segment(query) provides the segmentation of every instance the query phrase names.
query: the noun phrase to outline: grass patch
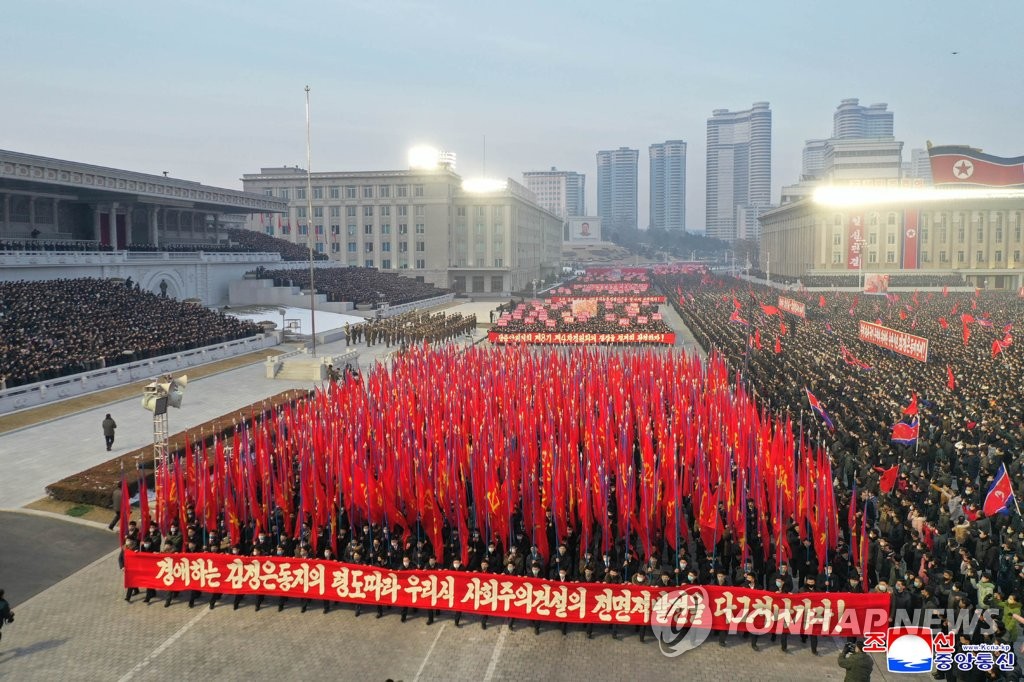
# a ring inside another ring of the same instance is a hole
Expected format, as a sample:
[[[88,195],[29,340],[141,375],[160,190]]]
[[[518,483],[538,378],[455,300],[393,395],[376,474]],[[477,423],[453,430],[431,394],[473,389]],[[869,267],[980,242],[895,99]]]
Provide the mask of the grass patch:
[[[68,509],[65,513],[70,516],[75,517],[81,517],[87,514],[92,511],[92,507],[87,505],[77,505]]]

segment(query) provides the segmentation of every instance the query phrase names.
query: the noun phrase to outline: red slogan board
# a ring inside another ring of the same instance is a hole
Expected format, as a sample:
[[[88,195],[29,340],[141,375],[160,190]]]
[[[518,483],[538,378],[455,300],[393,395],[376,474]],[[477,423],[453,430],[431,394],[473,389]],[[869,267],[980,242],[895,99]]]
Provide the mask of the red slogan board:
[[[782,595],[736,587],[698,586],[671,589],[623,584],[576,583],[512,576],[450,571],[397,571],[331,561],[274,557],[243,557],[220,554],[164,554],[126,551],[125,556],[125,587],[176,591],[195,590],[225,594],[260,594],[390,606],[448,610],[487,615],[559,622],[636,625],[659,623],[686,613],[695,620],[688,625],[718,630],[761,631],[783,626],[790,632],[853,637],[888,621],[890,595],[882,593],[797,593]],[[687,602],[680,611],[680,596]]]
[[[671,345],[675,343],[675,333],[631,332],[614,333],[554,332],[524,332],[502,333],[491,331],[488,334],[488,341],[493,344],[564,344],[568,345],[585,344],[631,343],[639,344],[646,343]]]
[[[779,309],[792,314],[800,318],[805,318],[805,304],[792,299],[780,296],[778,299],[778,307]]]
[[[862,342],[870,343],[922,362],[928,362],[928,339],[903,332],[862,320],[859,324],[859,337]]]

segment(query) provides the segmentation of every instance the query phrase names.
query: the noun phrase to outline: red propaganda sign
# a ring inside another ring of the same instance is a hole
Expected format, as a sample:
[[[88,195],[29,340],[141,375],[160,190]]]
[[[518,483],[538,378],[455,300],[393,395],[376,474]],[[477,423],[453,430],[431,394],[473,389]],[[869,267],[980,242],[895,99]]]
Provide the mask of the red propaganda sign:
[[[224,594],[258,594],[387,606],[438,609],[492,616],[575,623],[638,625],[674,623],[680,626],[679,614],[691,614],[700,627],[762,632],[784,627],[786,632],[854,637],[888,623],[890,595],[882,593],[798,593],[782,595],[743,588],[704,586],[670,589],[626,584],[580,583],[458,571],[397,571],[331,561],[277,557],[244,557],[221,554],[166,554],[125,551],[124,586],[173,591],[194,590]]]
[[[919,269],[919,211],[915,209],[909,209],[904,212],[902,259],[901,267],[904,269]]]
[[[596,296],[588,296],[586,292],[582,292],[574,296],[553,296],[549,299],[550,303],[555,304],[564,303],[583,299],[614,304],[620,303],[625,304],[631,303],[644,305],[663,304],[667,301],[665,295],[639,295],[629,296],[625,295],[621,296],[608,295]]]
[[[559,332],[525,332],[501,333],[491,330],[488,334],[488,341],[493,344],[564,344],[568,345],[591,344],[629,343],[638,344],[660,344],[671,345],[675,343],[675,333],[633,332],[609,333]]]
[[[848,248],[847,261],[847,266],[848,270],[859,269],[862,265],[862,260],[863,256],[862,252],[864,241],[863,216],[854,214],[849,216],[847,230],[847,244]]]
[[[920,337],[862,320],[859,324],[859,338],[866,343],[870,343],[922,362],[928,362],[928,348],[929,342],[927,338]]]
[[[805,318],[805,304],[792,299],[780,296],[778,299],[778,307],[779,309],[794,315],[800,318]]]

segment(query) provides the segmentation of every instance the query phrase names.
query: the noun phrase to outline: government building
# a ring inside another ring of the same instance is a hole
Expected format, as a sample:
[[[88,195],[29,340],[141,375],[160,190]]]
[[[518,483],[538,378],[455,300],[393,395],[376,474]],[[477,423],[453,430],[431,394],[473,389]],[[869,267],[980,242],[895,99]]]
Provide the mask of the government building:
[[[316,172],[310,175],[311,196],[307,196],[307,173],[299,167],[262,168],[258,174],[243,175],[243,187],[247,193],[265,195],[288,203],[285,213],[252,215],[246,227],[299,244],[313,243],[315,250],[344,265],[391,271],[458,292],[493,293],[528,290],[534,281],[560,268],[563,219],[540,206],[531,190],[513,181],[464,181],[447,162],[434,167],[384,171]]]
[[[809,197],[796,199],[761,215],[760,268],[769,274],[794,279],[813,276],[861,275],[865,273],[957,275],[970,285],[993,289],[1019,289],[1024,283],[1024,157],[1010,158],[996,157],[966,146],[929,146],[934,187],[924,187],[921,182],[890,178],[819,184]]]

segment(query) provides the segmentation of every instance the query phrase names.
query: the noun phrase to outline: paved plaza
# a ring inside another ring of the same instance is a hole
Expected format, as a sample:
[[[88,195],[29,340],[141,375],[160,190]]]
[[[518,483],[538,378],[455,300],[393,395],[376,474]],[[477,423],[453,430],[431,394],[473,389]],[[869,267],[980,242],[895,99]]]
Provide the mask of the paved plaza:
[[[275,598],[269,598],[258,613],[252,596],[235,612],[229,598],[210,611],[204,598],[191,610],[184,595],[166,609],[161,595],[147,606],[140,596],[126,604],[117,559],[116,536],[99,523],[46,519],[20,512],[0,514],[0,582],[18,615],[15,623],[4,627],[0,649],[0,680],[114,680],[224,679],[449,680],[556,680],[567,682],[606,680],[842,680],[844,672],[835,664],[841,641],[822,640],[818,658],[796,637],[786,654],[762,637],[763,651],[755,652],[737,635],[722,649],[713,638],[697,649],[672,659],[661,654],[655,637],[649,634],[643,644],[631,627],[616,641],[600,626],[589,641],[581,625],[571,627],[566,637],[552,624],[543,625],[539,636],[523,621],[511,631],[505,621],[492,621],[485,631],[476,617],[465,617],[459,629],[447,613],[428,626],[422,612],[403,624],[396,609],[377,619],[372,607],[356,619],[353,606],[334,603],[326,615],[316,601],[305,614],[294,600],[278,613]],[[18,508],[43,496],[45,484],[151,442],[151,419],[134,398],[103,406],[100,394],[95,409],[0,435],[0,508]],[[312,383],[265,380],[261,363],[190,382],[182,409],[170,414],[173,433],[285,389],[313,387]],[[114,453],[105,452],[99,423],[107,411],[119,421]],[[667,305],[665,318],[681,332],[676,346],[693,349],[696,343]],[[393,349],[361,347],[360,365],[366,367]],[[449,312],[476,312],[483,322],[492,303],[475,309],[452,307]],[[874,679],[886,679],[883,660],[878,658]],[[324,352],[344,352],[343,342],[325,347]],[[54,552],[67,554],[67,562],[54,557]],[[37,553],[34,542],[49,546]],[[10,551],[28,554],[13,559]]]

